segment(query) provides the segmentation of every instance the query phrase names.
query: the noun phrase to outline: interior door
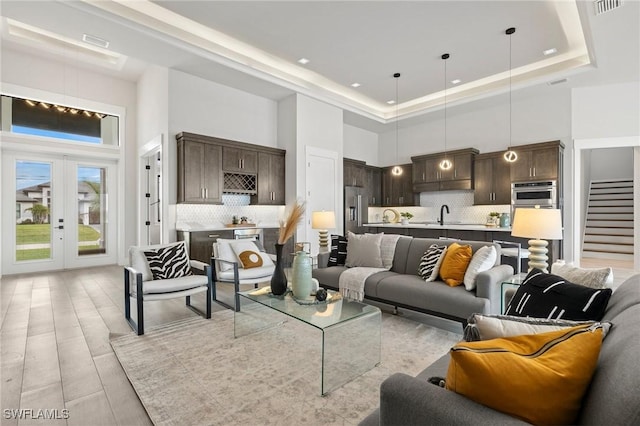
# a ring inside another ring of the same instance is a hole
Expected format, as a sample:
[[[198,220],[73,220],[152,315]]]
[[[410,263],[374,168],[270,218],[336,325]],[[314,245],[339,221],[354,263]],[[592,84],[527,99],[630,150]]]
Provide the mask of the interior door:
[[[116,163],[89,161],[54,155],[38,155],[31,153],[6,153],[3,157],[3,176],[2,203],[4,211],[2,227],[3,241],[3,271],[9,274],[35,272],[116,263],[117,246],[116,181]],[[14,215],[4,206],[14,206]]]

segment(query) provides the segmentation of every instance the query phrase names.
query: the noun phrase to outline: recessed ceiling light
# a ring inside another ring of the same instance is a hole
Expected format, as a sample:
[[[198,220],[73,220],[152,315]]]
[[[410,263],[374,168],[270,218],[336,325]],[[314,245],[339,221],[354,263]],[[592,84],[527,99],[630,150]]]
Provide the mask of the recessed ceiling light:
[[[450,82],[455,85],[456,85],[460,83],[462,81],[459,79],[455,79]]]
[[[388,100],[386,103],[390,105],[392,105],[396,103],[396,101],[394,100]]]
[[[356,82],[355,82],[351,84],[351,88],[352,87],[356,88],[361,86],[361,84]]]
[[[551,49],[544,50],[543,53],[546,56],[551,55],[557,53],[557,49],[555,48],[549,48]]]
[[[301,58],[297,61],[301,64],[305,65],[309,63],[310,61],[309,59],[305,58]]]

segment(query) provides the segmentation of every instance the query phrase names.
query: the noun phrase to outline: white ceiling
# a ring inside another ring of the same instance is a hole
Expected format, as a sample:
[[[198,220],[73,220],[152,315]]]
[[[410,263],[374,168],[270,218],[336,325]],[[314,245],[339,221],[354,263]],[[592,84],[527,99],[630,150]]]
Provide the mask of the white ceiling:
[[[443,53],[451,53],[447,65],[447,102],[457,104],[486,98],[509,91],[509,74],[513,90],[569,77],[570,83],[607,82],[606,74],[596,71],[604,67],[611,70],[614,82],[639,80],[639,4],[637,0],[627,0],[623,8],[594,17],[592,1],[344,1],[340,2],[324,1],[155,1],[12,1],[2,0],[0,14],[15,21],[3,20],[3,41],[5,48],[45,50],[47,55],[69,54],[70,46],[80,41],[84,32],[110,41],[109,51],[125,55],[117,64],[104,64],[102,71],[135,80],[147,62],[176,69],[276,100],[298,92],[341,106],[354,123],[374,125],[393,121],[397,110],[400,118],[415,117],[442,107],[445,84]],[[399,107],[386,104],[396,98],[395,72],[403,73],[398,82]],[[85,55],[94,68],[102,62],[91,55]],[[556,48],[557,54],[545,57],[542,50]],[[505,28],[516,27],[516,33],[510,37],[505,34]],[[309,64],[301,65],[296,61],[302,57],[309,58]],[[449,82],[455,78],[463,80],[458,86]],[[44,34],[26,40],[25,34]],[[350,87],[355,82],[362,84],[358,89]]]

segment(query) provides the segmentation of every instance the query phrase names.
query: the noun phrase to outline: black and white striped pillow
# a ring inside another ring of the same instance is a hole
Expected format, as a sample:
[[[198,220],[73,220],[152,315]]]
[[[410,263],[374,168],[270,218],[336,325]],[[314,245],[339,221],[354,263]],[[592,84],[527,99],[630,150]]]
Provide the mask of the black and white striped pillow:
[[[331,250],[329,256],[328,262],[328,266],[344,266],[346,262],[347,252],[347,238],[343,236],[337,235],[331,235]]]
[[[418,271],[420,276],[427,282],[435,281],[438,277],[440,266],[444,257],[444,255],[447,249],[447,246],[439,246],[435,244],[432,244],[423,255],[420,262]]]
[[[562,319],[580,321],[587,320],[600,321],[604,315],[609,299],[612,293],[612,289],[595,289],[572,283],[559,276],[545,273],[538,269],[533,269],[527,276],[510,302],[504,315],[553,319]]]
[[[185,276],[192,275],[185,244],[181,242],[173,245],[152,250],[144,251],[153,280],[177,278]]]

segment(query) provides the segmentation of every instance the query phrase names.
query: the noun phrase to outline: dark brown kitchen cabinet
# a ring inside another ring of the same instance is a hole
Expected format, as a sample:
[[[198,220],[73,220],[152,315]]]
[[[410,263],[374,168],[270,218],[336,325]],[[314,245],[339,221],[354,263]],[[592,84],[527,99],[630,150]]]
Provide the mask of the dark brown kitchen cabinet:
[[[474,205],[502,205],[511,203],[510,172],[510,164],[503,157],[503,152],[494,152],[490,153],[480,154],[475,157],[474,174]]]
[[[511,148],[518,154],[518,159],[511,164],[511,181],[515,182],[547,179],[554,180],[561,179],[562,159],[564,147],[560,141],[547,142],[535,144],[516,146]]]
[[[258,181],[257,204],[266,205],[285,205],[285,157],[284,153],[278,153],[258,152]]]
[[[350,186],[365,187],[367,183],[365,165],[364,161],[356,160],[345,158],[343,160],[343,178],[344,186]]]
[[[404,206],[416,206],[416,196],[413,191],[412,174],[412,164],[404,164],[400,166],[402,169],[402,174],[398,175],[393,175],[392,171],[393,167],[385,167],[382,171],[382,190],[383,206],[397,207]]]
[[[366,186],[368,197],[368,205],[371,207],[382,207],[382,169],[378,167],[372,166],[365,166],[366,176]]]
[[[412,157],[412,163],[415,169],[413,176],[413,192],[423,192],[449,190],[472,189],[474,176],[473,171],[474,166],[473,161],[475,156],[479,152],[475,149],[465,149],[447,152],[447,154],[439,153]],[[452,162],[452,167],[447,170],[440,169],[440,164],[445,158]]]
[[[223,146],[222,166],[224,171],[231,172],[252,173],[256,173],[258,160],[257,155],[257,151],[244,149],[233,147]]]
[[[185,140],[181,138],[178,142],[177,154],[178,158],[177,164],[178,184],[177,203],[199,203],[218,204],[222,203],[222,147],[205,143]]]
[[[186,241],[190,259],[197,260],[205,263],[210,264],[211,258],[213,254],[213,244],[219,239],[234,239],[234,234],[232,230],[213,230],[211,231],[177,231],[177,237],[178,241]]]

